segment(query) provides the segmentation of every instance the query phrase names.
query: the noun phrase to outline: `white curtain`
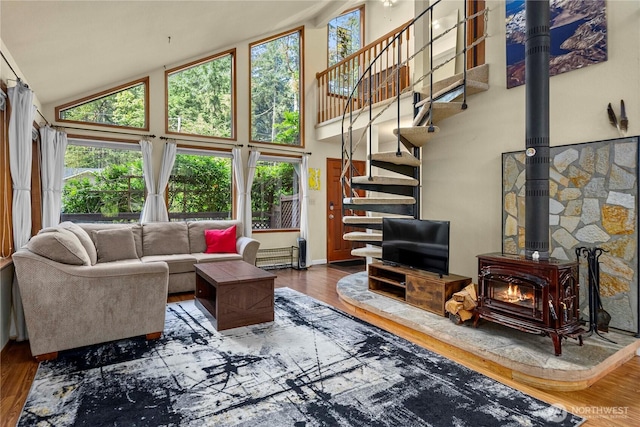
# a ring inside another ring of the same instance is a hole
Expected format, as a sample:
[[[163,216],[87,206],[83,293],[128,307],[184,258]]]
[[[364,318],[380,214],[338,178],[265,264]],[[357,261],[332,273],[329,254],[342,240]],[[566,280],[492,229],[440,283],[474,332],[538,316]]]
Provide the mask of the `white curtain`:
[[[246,197],[247,190],[244,184],[244,170],[242,160],[242,152],[240,147],[235,147],[232,149],[233,163],[233,170],[234,174],[236,191],[238,195],[236,209],[236,219],[240,221],[244,226],[246,219],[244,218]]]
[[[156,184],[153,169],[153,144],[147,140],[140,140],[139,143],[141,147],[142,157],[143,172],[147,193],[140,220],[140,223],[153,222],[155,217],[155,200],[153,195],[157,195]]]
[[[163,156],[159,176],[156,183],[153,167],[153,144],[147,140],[139,140],[143,157],[143,171],[145,182],[147,189],[147,195],[141,215],[141,222],[144,223],[162,221],[168,221],[168,214],[165,199],[165,192],[176,157],[177,147],[174,141],[167,142],[164,146]]]
[[[261,154],[258,150],[250,152],[248,163],[248,170],[246,186],[246,194],[244,222],[244,228],[245,232],[244,235],[248,237],[252,237],[252,217],[253,219],[252,211],[251,190],[253,182],[255,175],[256,166]]]
[[[11,112],[9,123],[9,148],[10,166],[13,188],[13,196],[12,213],[14,248],[18,249],[25,245],[31,236],[32,219],[31,214],[31,174],[32,152],[32,129],[36,108],[33,104],[33,92],[19,81],[17,85],[8,89]],[[27,339],[27,332],[19,289],[17,280],[14,278],[12,289],[12,313],[11,336],[20,341]]]
[[[307,242],[306,249],[306,265],[310,267],[311,259],[309,237],[308,201],[309,187],[308,189],[309,175],[308,170],[309,154],[303,155],[301,164],[296,164],[295,168],[300,180],[300,197],[301,201],[300,212],[300,237],[305,239]]]
[[[66,148],[68,143],[67,134],[61,131],[57,131],[49,126],[40,127],[41,143],[41,183],[43,192],[42,197],[42,228],[54,226],[59,223],[61,210],[62,184],[64,168],[64,159]]]
[[[169,179],[175,162],[177,150],[177,145],[175,141],[167,141],[164,146],[163,156],[157,185],[157,189],[159,194],[155,196],[156,202],[156,221],[169,221],[167,208],[165,200],[165,194]]]

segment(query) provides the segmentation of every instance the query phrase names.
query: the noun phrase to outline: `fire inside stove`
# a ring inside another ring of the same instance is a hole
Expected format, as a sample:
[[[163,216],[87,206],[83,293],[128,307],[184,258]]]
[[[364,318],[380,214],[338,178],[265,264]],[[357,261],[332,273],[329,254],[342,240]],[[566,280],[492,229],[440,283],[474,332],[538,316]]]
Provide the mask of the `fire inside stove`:
[[[500,286],[495,286],[493,290],[493,298],[497,300],[529,308],[533,308],[535,304],[535,299],[534,292],[530,289],[512,284],[507,284]]]
[[[499,292],[498,299],[507,302],[514,304],[518,304],[527,307],[533,307],[533,292],[522,291],[518,285],[509,285],[506,291]]]

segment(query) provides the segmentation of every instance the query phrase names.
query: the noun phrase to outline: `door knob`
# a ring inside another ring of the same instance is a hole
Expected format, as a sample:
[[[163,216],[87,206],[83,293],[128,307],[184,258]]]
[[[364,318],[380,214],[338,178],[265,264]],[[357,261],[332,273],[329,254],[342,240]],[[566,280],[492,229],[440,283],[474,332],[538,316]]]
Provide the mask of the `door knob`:
[[[334,215],[333,214],[329,214],[329,219],[334,219]]]

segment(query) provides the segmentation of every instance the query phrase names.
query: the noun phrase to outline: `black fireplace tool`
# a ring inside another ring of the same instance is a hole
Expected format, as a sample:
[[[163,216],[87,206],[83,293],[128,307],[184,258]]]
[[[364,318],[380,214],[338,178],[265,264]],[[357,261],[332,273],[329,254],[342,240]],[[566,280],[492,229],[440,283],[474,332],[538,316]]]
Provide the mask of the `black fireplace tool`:
[[[590,336],[594,333],[604,340],[615,344],[615,342],[601,335],[599,331],[608,332],[611,319],[611,315],[603,308],[600,292],[600,282],[599,257],[606,251],[598,247],[590,248],[584,247],[580,247],[575,249],[578,265],[578,277],[580,277],[579,272],[580,256],[584,256],[587,260],[588,270],[589,302],[589,328],[586,336]]]

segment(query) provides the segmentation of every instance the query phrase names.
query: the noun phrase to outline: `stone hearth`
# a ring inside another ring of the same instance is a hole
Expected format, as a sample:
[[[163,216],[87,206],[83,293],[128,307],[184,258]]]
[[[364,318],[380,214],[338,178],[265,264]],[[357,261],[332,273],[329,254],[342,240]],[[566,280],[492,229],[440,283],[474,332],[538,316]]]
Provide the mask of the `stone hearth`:
[[[600,247],[607,251],[600,259],[601,277],[601,293],[603,306],[612,317],[610,326],[627,331],[637,332],[638,264],[638,232],[637,227],[638,185],[637,178],[638,136],[612,140],[553,147],[550,151],[550,248],[552,257],[562,260],[576,260],[575,249],[579,247]],[[525,155],[523,151],[503,153],[503,253],[523,254],[525,249]],[[583,317],[588,318],[587,266],[586,260],[580,259],[580,307]]]
[[[445,344],[457,348],[483,365],[494,364],[503,374],[510,371],[514,380],[543,389],[568,390],[576,390],[585,388],[633,356],[640,346],[640,340],[634,338],[631,333],[612,331],[603,335],[618,343],[609,343],[596,337],[585,337],[583,346],[579,347],[577,340],[569,339],[563,342],[562,356],[556,357],[547,337],[525,333],[490,322],[483,322],[479,328],[473,328],[470,322],[463,325],[456,325],[448,319],[369,291],[367,272],[360,272],[341,279],[337,284],[337,292],[343,301],[356,308],[392,321]]]

